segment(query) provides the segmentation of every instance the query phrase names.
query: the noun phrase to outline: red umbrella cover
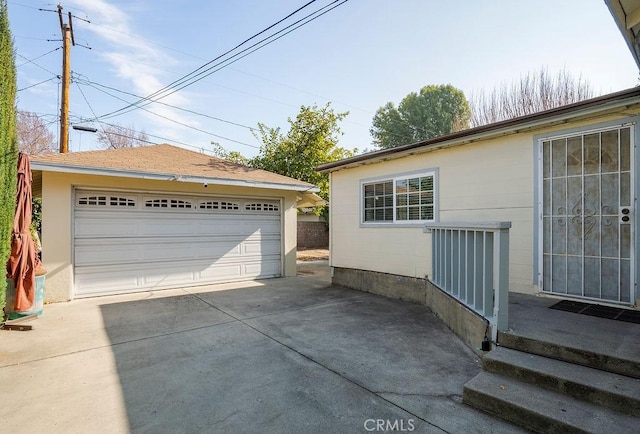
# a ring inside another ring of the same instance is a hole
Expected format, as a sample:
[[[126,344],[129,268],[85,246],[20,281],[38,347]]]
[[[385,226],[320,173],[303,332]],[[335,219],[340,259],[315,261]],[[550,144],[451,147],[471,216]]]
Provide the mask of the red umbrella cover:
[[[32,307],[35,299],[35,280],[36,268],[41,266],[36,250],[36,246],[30,231],[32,216],[32,176],[28,154],[19,153],[18,166],[16,200],[16,209],[12,234],[11,254],[7,265],[8,277],[13,280],[15,291],[14,311],[27,311]]]

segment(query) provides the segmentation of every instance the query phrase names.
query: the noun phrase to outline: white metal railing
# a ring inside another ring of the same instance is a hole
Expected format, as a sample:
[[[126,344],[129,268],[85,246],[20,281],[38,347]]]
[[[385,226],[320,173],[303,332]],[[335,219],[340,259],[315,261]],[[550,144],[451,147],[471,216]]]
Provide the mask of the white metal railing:
[[[432,232],[432,282],[447,293],[488,320],[491,326],[491,338],[495,343],[498,330],[503,331],[508,328],[509,257],[509,230],[512,222],[460,222],[426,223],[425,229]]]

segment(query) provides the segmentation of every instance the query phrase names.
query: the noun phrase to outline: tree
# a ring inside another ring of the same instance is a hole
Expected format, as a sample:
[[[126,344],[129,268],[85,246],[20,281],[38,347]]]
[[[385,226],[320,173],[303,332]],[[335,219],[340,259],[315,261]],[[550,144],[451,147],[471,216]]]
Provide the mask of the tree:
[[[596,95],[590,83],[580,76],[576,78],[564,69],[559,71],[555,76],[549,73],[544,67],[537,71],[530,72],[509,84],[501,84],[495,87],[489,92],[481,91],[472,95],[471,100],[472,114],[471,123],[474,127],[519,117],[547,110],[591,98]]]
[[[144,131],[140,132],[136,131],[133,127],[127,127],[115,124],[111,125],[106,125],[98,132],[97,141],[99,143],[106,149],[116,149],[143,146],[149,143],[148,137]]]
[[[37,114],[25,111],[18,111],[17,125],[18,145],[20,151],[32,155],[38,155],[48,153],[57,152],[57,147],[54,134],[50,131],[45,123]]]
[[[13,42],[9,24],[6,0],[0,0],[0,186],[0,262],[6,264],[10,254],[11,244],[11,234],[16,203],[17,156],[18,150],[16,128],[16,74]],[[0,307],[4,306],[6,290],[6,279],[0,279]]]
[[[217,142],[212,141],[213,149],[212,151],[214,156],[233,162],[237,164],[245,165],[249,165],[250,161],[247,157],[243,156],[240,152],[236,151],[228,151],[224,148]]]
[[[373,143],[380,148],[388,148],[413,143],[464,129],[468,127],[470,115],[469,105],[462,91],[450,85],[430,85],[422,88],[418,93],[414,92],[407,95],[396,108],[393,103],[389,102],[378,110],[374,116],[370,132],[374,139]]]
[[[337,146],[339,136],[341,132],[338,123],[347,116],[349,112],[335,113],[328,103],[325,107],[310,106],[303,106],[295,119],[288,118],[290,129],[286,134],[282,134],[279,128],[270,128],[260,122],[256,136],[263,143],[257,156],[249,161],[250,166],[274,172],[317,185],[320,189],[319,195],[328,201],[329,189],[328,174],[316,172],[316,167],[321,164],[353,156],[358,150],[351,151]]]

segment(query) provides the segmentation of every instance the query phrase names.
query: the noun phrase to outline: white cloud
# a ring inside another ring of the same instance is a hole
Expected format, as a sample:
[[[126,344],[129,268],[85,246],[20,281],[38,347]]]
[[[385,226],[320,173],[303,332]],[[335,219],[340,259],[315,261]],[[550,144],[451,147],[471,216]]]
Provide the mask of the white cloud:
[[[103,0],[68,0],[65,4],[74,14],[85,14],[92,24],[87,24],[80,20],[74,20],[74,26],[82,26],[83,31],[89,31],[99,38],[97,45],[101,47],[97,54],[110,65],[117,77],[130,85],[129,89],[122,89],[141,96],[147,96],[157,91],[173,80],[166,78],[167,72],[153,65],[174,65],[178,63],[170,55],[136,31],[137,24],[129,13],[118,7]],[[145,108],[168,118],[197,127],[196,121],[191,117],[187,117],[179,111],[160,104],[150,104]],[[167,120],[139,109],[136,113],[146,118],[156,131],[175,131],[179,126]],[[162,99],[162,102],[180,107],[187,107],[188,99],[182,94],[175,93]],[[147,126],[146,131],[153,134]],[[109,82],[100,84],[111,85]],[[133,96],[125,99],[132,100]],[[145,128],[141,124],[140,129]]]

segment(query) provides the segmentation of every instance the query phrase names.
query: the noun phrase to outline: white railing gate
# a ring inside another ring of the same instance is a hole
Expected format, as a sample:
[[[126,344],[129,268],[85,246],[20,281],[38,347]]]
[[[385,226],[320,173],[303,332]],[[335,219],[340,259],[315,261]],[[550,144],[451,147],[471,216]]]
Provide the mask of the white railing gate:
[[[424,228],[432,233],[432,282],[441,289],[488,320],[491,327],[491,338],[494,343],[497,339],[497,332],[507,330],[508,326],[509,260],[509,230],[512,222],[469,222],[457,223],[427,223]]]

